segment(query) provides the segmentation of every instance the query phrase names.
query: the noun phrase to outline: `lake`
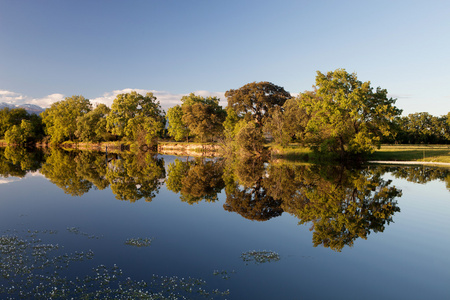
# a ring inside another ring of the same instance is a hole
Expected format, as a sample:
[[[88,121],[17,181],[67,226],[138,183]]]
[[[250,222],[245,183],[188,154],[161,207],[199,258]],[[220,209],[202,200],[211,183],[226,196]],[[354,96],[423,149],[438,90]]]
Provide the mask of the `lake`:
[[[0,299],[41,298],[196,299],[450,299],[450,169],[436,167],[368,165],[356,168],[252,160],[192,158],[139,153],[110,153],[52,150],[28,152],[23,149],[0,148]]]

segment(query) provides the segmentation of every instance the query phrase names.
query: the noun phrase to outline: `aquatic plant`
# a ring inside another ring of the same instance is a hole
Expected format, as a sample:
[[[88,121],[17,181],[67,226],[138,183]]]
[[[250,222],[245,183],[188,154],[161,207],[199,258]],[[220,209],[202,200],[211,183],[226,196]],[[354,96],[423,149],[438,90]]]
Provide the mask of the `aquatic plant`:
[[[263,251],[250,250],[252,251],[245,252],[241,254],[241,256],[242,260],[248,264],[248,262],[254,262],[255,264],[259,264],[274,261],[279,261],[280,259],[280,255],[273,251],[261,250]]]
[[[45,243],[36,236],[44,234],[55,234],[57,231],[27,231],[7,230],[0,237],[0,299],[30,298],[37,299],[73,298],[80,299],[189,299],[204,298],[213,299],[229,295],[230,291],[208,290],[205,280],[197,278],[184,278],[153,275],[148,282],[135,280],[125,275],[123,271],[116,265],[108,268],[104,264],[91,269],[89,275],[68,278],[62,274],[70,274],[70,266],[74,263],[94,258],[93,251],[66,253],[60,253],[63,247],[57,244]],[[151,239],[130,239],[134,245],[147,245],[151,244]],[[71,233],[80,234],[77,228],[67,228]]]
[[[127,245],[138,247],[146,247],[150,246],[153,239],[151,238],[130,238],[126,240],[125,243]]]

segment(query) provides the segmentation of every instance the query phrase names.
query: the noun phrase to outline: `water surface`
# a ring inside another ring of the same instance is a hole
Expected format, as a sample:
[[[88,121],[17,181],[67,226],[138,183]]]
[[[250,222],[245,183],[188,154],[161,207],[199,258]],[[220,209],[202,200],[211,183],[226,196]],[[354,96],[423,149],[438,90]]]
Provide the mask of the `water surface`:
[[[44,153],[4,148],[0,150],[0,234],[1,238],[0,285],[1,298],[38,297],[46,298],[87,297],[177,299],[380,299],[448,299],[450,295],[448,280],[450,276],[449,240],[450,224],[450,173],[448,169],[425,167],[368,166],[356,169],[339,166],[322,166],[241,160],[199,159],[149,154],[112,154],[50,150]]]

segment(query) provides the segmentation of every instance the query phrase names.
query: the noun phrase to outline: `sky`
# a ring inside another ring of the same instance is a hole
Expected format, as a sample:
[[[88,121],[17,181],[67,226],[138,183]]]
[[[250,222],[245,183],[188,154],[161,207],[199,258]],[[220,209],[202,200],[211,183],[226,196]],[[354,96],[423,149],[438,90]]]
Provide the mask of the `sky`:
[[[340,68],[356,73],[360,81],[370,81],[373,88],[380,87],[388,90],[389,96],[397,99],[396,106],[403,110],[403,115],[424,111],[437,116],[450,112],[450,1],[398,1],[394,0],[366,1],[300,1],[192,0],[126,1],[104,0],[0,0],[0,102],[18,104],[29,103],[47,107],[52,103],[73,95],[82,95],[93,102],[111,104],[117,94],[133,90],[143,93],[153,92],[165,109],[181,103],[179,98],[190,93],[220,97],[222,106],[226,106],[225,91],[238,88],[250,82],[268,81],[283,87],[293,95],[312,89],[317,71],[324,73]]]

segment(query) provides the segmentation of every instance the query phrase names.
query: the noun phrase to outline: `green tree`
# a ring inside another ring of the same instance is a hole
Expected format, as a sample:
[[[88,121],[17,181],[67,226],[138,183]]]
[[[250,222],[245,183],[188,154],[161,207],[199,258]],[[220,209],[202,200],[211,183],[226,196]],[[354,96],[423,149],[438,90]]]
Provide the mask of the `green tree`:
[[[157,138],[163,130],[165,125],[165,117],[160,105],[152,93],[148,93],[144,96],[132,91],[133,92],[117,95],[112,105],[111,110],[107,117],[107,129],[114,134],[119,136],[126,137],[131,140],[137,141],[141,144],[155,144]]]
[[[43,123],[45,126],[45,133],[50,136],[50,141],[55,144],[61,143],[68,139],[73,140],[75,139],[75,133],[77,129],[77,119],[82,116],[91,111],[92,107],[90,101],[82,96],[71,96],[73,97],[68,97],[61,101],[53,103],[50,108],[47,109],[41,114]]]
[[[21,145],[29,141],[30,141],[34,140],[35,136],[35,130],[31,121],[26,120],[22,120],[20,126],[19,125],[15,125],[6,131],[5,135],[5,139],[8,144],[12,144]]]
[[[8,108],[4,108],[0,110],[0,138],[3,138],[7,130],[11,128],[12,126],[17,125],[19,126],[21,124],[22,120],[30,120],[31,116],[27,113],[25,109],[21,108],[10,109]]]
[[[260,130],[255,122],[251,121],[241,127],[235,137],[235,141],[236,147],[240,156],[244,157],[255,156],[259,156],[262,154],[264,146],[264,138]]]
[[[216,97],[201,97],[192,93],[188,96],[183,96],[181,100],[182,102],[181,109],[182,107],[182,122],[187,125],[190,132],[198,137],[202,141],[214,139],[223,132],[223,123],[226,117],[226,113],[219,104],[219,99]]]
[[[106,119],[111,109],[104,104],[99,104],[96,108],[80,117],[77,120],[77,129],[75,133],[79,140],[85,142],[96,142],[108,140],[109,136],[110,136],[106,128]]]
[[[272,111],[275,107],[281,107],[287,99],[291,98],[291,95],[281,87],[269,82],[252,82],[254,83],[249,83],[236,90],[231,89],[226,92],[225,95],[228,101],[228,108],[233,109],[239,117],[244,117],[247,121],[254,120],[256,124],[260,127],[265,124],[265,120],[271,117]]]
[[[338,69],[324,74],[317,72],[315,90],[314,92],[303,93],[300,97],[302,106],[309,115],[305,131],[304,142],[315,150],[322,152],[329,152],[338,153],[342,158],[349,154],[360,154],[371,153],[380,142],[382,136],[387,136],[391,134],[391,121],[402,112],[394,106],[396,99],[388,98],[386,89],[377,88],[374,92],[369,82],[362,82],[358,80],[356,74],[349,74],[343,69]]]
[[[189,140],[189,134],[190,132],[188,126],[184,123],[182,119],[183,115],[183,111],[181,105],[176,105],[176,106],[169,108],[167,112],[167,117],[169,125],[168,126],[168,134],[173,137],[176,141],[180,141],[185,139]]]

